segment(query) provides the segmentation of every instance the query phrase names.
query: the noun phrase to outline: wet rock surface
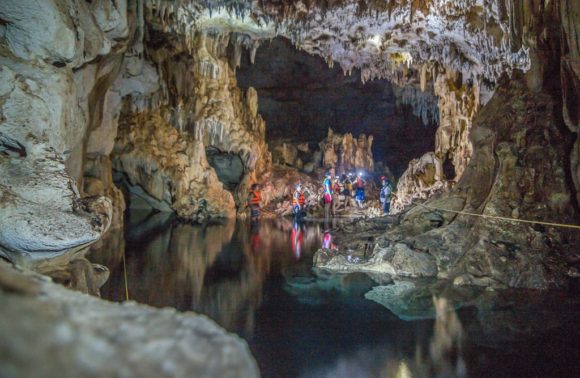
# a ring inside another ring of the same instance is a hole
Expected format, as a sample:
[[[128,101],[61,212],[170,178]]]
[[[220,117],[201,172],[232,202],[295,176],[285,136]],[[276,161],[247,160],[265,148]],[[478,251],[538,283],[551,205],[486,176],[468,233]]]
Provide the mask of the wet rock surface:
[[[73,292],[50,282],[44,277],[32,273],[21,272],[2,262],[0,266],[0,296],[4,305],[0,311],[0,331],[2,355],[1,374],[6,377],[27,376],[57,376],[66,377],[89,376],[166,377],[193,375],[201,377],[254,377],[260,374],[245,342],[235,336],[228,334],[206,317],[189,313],[178,313],[172,309],[159,310],[133,303],[115,304],[86,295]]]
[[[418,259],[410,264],[418,268],[422,266],[419,257],[427,254],[436,260],[438,277],[453,277],[458,285],[479,285],[497,287],[543,288],[565,285],[567,274],[565,257],[578,251],[578,239],[572,230],[559,229],[457,214],[434,209],[471,212],[488,216],[506,216],[511,218],[573,223],[573,212],[570,205],[571,195],[566,184],[563,151],[553,146],[565,140],[552,117],[553,102],[548,95],[529,91],[521,78],[516,76],[499,88],[494,98],[481,111],[475,121],[477,126],[472,134],[472,140],[476,149],[463,177],[451,194],[437,196],[425,203],[431,208],[418,206],[402,215],[400,226],[387,231],[370,256],[362,264],[352,264],[338,256],[332,259],[315,261],[317,266],[343,270],[378,269],[401,276],[409,272],[403,269],[392,271],[392,258],[403,249],[409,248]]]

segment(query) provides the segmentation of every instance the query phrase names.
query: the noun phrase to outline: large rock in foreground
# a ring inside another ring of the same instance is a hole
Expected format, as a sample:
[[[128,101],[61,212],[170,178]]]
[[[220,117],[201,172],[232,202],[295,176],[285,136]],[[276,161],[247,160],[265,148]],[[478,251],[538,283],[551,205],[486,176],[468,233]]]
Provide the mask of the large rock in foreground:
[[[204,377],[258,377],[259,372],[245,342],[233,335],[228,334],[206,317],[189,313],[178,313],[172,309],[160,310],[132,303],[120,304],[110,303],[97,298],[71,291],[47,281],[43,276],[19,272],[3,262],[0,266],[0,299],[3,305],[0,311],[0,377],[102,377],[106,376],[137,377],[172,377],[181,376]]]

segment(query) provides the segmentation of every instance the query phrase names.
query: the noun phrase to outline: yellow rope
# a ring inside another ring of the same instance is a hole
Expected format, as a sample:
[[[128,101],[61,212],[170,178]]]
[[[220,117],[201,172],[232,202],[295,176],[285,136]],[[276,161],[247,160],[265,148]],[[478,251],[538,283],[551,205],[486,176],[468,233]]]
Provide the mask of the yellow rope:
[[[419,203],[420,206],[433,210],[445,211],[453,213],[467,215],[484,218],[488,218],[501,220],[515,222],[544,225],[549,226],[571,228],[580,230],[580,226],[576,225],[556,223],[520,219],[489,215],[480,214],[463,211],[458,211],[434,207]]]
[[[127,274],[126,264],[125,257],[125,250],[123,247],[123,265],[124,277],[125,291],[126,301],[130,300],[129,299],[128,285]]]

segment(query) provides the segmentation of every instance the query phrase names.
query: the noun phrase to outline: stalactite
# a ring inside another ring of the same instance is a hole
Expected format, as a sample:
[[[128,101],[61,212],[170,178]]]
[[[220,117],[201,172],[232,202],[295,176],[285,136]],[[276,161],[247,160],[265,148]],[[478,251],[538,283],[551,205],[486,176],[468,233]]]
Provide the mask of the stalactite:
[[[415,87],[409,86],[401,87],[397,86],[393,86],[393,90],[397,101],[397,106],[406,105],[410,106],[414,115],[421,119],[425,126],[431,125],[439,123],[439,110],[436,96],[429,92],[421,91]]]

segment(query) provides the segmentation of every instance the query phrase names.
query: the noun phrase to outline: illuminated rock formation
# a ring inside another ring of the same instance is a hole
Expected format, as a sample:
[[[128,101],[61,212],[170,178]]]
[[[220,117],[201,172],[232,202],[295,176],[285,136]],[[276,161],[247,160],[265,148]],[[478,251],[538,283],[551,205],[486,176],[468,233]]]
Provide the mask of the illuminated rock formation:
[[[193,220],[232,216],[242,210],[250,183],[267,179],[271,160],[265,141],[265,123],[258,114],[257,92],[252,88],[241,91],[234,76],[245,47],[254,62],[258,45],[278,35],[289,39],[298,48],[341,66],[346,75],[359,69],[362,82],[383,77],[403,88],[397,97],[424,120],[439,119],[434,151],[414,161],[401,179],[393,208],[396,212],[416,200],[447,190],[439,199],[454,208],[468,206],[471,197],[481,203],[472,210],[484,213],[483,203],[509,207],[511,216],[556,219],[577,215],[580,184],[578,128],[578,1],[534,3],[520,0],[396,2],[326,1],[203,2],[166,0],[75,2],[52,0],[40,3],[27,0],[0,3],[1,53],[0,206],[0,244],[5,252],[60,251],[80,248],[97,240],[110,225],[119,226],[125,202],[112,182],[112,166],[128,185],[130,192],[141,194],[156,209],[176,211],[181,218]],[[324,166],[337,169],[372,168],[371,139],[332,135],[321,145]],[[529,98],[529,92],[523,91],[517,70],[526,71],[525,86],[538,98],[537,106],[555,110],[551,119],[526,104],[502,108],[495,98],[510,102],[514,99],[495,93],[501,75],[515,76],[513,87],[504,82],[502,90]],[[514,181],[501,196],[488,187],[485,202],[474,179],[485,173],[497,178],[493,185]],[[544,131],[546,163],[542,165],[524,159],[534,151],[540,130]],[[501,119],[525,111],[539,118],[525,118],[527,133],[521,125],[506,125]],[[480,139],[488,128],[498,135],[489,158],[480,160],[489,146]],[[507,286],[544,286],[549,278],[517,282],[508,279]],[[477,131],[473,120],[477,117],[504,125],[504,131],[483,123]],[[529,177],[543,180],[543,192],[527,181]],[[493,101],[498,117],[482,114]],[[461,224],[456,236],[468,232],[473,225]],[[405,214],[406,221],[423,212],[415,210]],[[305,164],[287,150],[295,165]],[[503,229],[479,229],[502,235]],[[531,202],[546,212],[530,210]],[[507,138],[508,129],[519,137]],[[455,267],[453,257],[444,263]],[[437,96],[437,113],[432,104]],[[518,170],[531,167],[524,175]],[[567,243],[563,236],[556,244]]]
[[[163,210],[174,209],[179,217],[186,219],[203,220],[210,216],[231,217],[235,215],[233,197],[223,187],[215,173],[210,167],[205,156],[205,149],[202,142],[194,140],[186,134],[180,132],[168,124],[158,115],[149,112],[136,115],[121,122],[114,155],[115,168],[126,175],[132,191],[136,184],[145,191],[137,194],[145,197],[153,207]]]
[[[341,254],[330,258],[318,251],[317,265],[343,271],[380,271],[403,276],[434,276],[453,279],[456,285],[471,284],[504,288],[509,287],[542,288],[565,285],[566,269],[564,260],[578,249],[578,240],[574,235],[575,231],[496,219],[494,216],[559,223],[574,222],[571,189],[566,183],[565,169],[562,163],[566,152],[559,147],[568,137],[556,125],[553,114],[554,101],[546,93],[529,91],[522,74],[514,74],[512,78],[504,80],[495,95],[476,117],[471,139],[474,147],[474,154],[461,180],[449,193],[436,196],[426,202],[427,207],[418,206],[405,213],[398,227],[394,227],[378,238],[372,254],[364,261],[358,264],[349,263]],[[401,249],[407,251],[407,261],[413,269],[396,263]],[[437,269],[426,269],[423,261],[431,258]],[[490,218],[456,214],[457,210]],[[428,176],[433,178],[434,168]]]
[[[243,207],[249,185],[268,169],[271,159],[264,140],[265,123],[257,113],[257,95],[251,87],[244,95],[237,87],[234,73],[228,62],[226,51],[229,41],[228,36],[199,33],[186,41],[184,35],[176,39],[160,31],[155,31],[155,38],[165,41],[152,47],[153,42],[147,44],[147,52],[153,62],[138,59],[126,65],[124,73],[113,86],[118,109],[121,105],[121,98],[131,95],[131,106],[120,114],[119,132],[113,153],[114,168],[126,176],[130,191],[145,199],[150,206],[165,211],[175,210],[180,218],[197,221],[217,217],[233,217],[236,213],[235,203]],[[224,155],[235,157],[241,164],[238,174],[229,175],[235,181],[222,184],[219,179],[229,173],[220,171],[224,165],[210,165]],[[213,156],[205,154],[210,149]]]
[[[325,169],[333,169],[336,174],[343,173],[360,169],[372,172],[374,167],[373,155],[371,150],[373,141],[373,135],[367,136],[362,134],[356,139],[350,132],[344,135],[336,134],[329,128],[327,138],[320,143],[322,155],[322,164]]]

